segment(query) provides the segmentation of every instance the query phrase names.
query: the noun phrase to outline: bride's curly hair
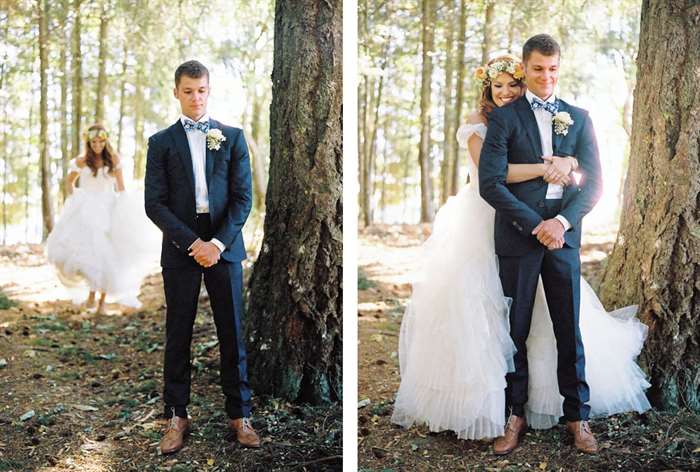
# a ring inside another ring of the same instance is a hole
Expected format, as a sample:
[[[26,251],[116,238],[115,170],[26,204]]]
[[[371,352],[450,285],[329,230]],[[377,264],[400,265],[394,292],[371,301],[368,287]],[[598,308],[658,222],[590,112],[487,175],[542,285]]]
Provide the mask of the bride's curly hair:
[[[110,144],[108,132],[102,124],[97,123],[90,126],[84,136],[85,140],[85,154],[84,154],[86,165],[92,170],[93,176],[96,176],[98,171],[97,162],[99,156],[95,153],[90,145],[91,140],[98,137],[106,141],[101,157],[103,165],[107,167],[108,173],[112,175],[119,157]]]
[[[479,105],[479,113],[488,120],[488,116],[497,106],[494,101],[491,88],[492,83],[489,77],[489,66],[496,64],[510,66],[517,70],[521,67],[519,59],[510,55],[502,55],[493,58],[484,66],[477,69],[476,78],[482,82],[482,90]],[[518,81],[518,86],[520,90],[520,97],[524,94],[526,89],[526,85],[523,81],[523,77],[518,77],[514,76],[514,80]],[[506,70],[499,70],[499,72],[504,72],[513,76],[513,74]],[[519,75],[523,74],[519,71]]]

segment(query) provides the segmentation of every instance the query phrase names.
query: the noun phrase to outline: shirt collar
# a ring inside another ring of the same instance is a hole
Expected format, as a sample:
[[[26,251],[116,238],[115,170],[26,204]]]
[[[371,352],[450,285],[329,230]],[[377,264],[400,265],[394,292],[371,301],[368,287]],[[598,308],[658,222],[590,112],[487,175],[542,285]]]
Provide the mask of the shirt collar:
[[[196,122],[200,123],[204,123],[209,121],[209,117],[208,113],[206,113]],[[185,124],[185,120],[192,120],[182,114],[180,116],[180,120],[183,125]]]
[[[538,97],[536,97],[530,90],[526,90],[525,96],[529,103],[532,104],[533,100],[536,98],[538,98],[538,100],[542,100]],[[544,100],[544,102],[549,103],[553,103],[557,100],[555,94],[553,94],[546,100]]]

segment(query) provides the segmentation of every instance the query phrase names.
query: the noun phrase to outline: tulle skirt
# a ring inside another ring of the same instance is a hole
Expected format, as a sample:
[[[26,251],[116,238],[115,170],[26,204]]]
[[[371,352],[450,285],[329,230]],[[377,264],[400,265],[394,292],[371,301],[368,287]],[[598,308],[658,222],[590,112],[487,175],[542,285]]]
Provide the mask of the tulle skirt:
[[[468,185],[452,198],[438,211],[430,238],[424,244],[418,273],[413,284],[413,292],[402,321],[399,343],[401,383],[396,397],[392,421],[404,427],[417,423],[427,425],[431,431],[452,430],[462,439],[492,438],[502,435],[505,421],[505,375],[514,368],[512,360],[515,348],[509,334],[508,314],[510,301],[502,292],[493,238],[495,211],[479,195],[475,185]],[[625,411],[643,411],[650,408],[643,391],[649,386],[642,371],[635,362],[646,336],[646,326],[634,318],[636,307],[628,307],[611,314],[606,312],[588,284],[582,278],[580,324],[586,357],[586,375],[591,391],[592,416],[608,415]],[[562,413],[563,398],[559,395],[556,374],[557,357],[555,340],[541,282],[537,292],[528,344],[529,378],[529,399],[525,409],[529,424],[536,428],[548,428],[557,423]]]
[[[111,300],[130,306],[141,306],[137,298],[143,278],[156,267],[160,251],[160,230],[145,216],[143,193],[137,190],[122,192],[117,194],[112,191],[88,191],[78,187],[67,200],[62,214],[48,238],[46,248],[47,258],[55,267],[60,280],[67,287],[72,288],[88,286],[90,290],[106,292]]]

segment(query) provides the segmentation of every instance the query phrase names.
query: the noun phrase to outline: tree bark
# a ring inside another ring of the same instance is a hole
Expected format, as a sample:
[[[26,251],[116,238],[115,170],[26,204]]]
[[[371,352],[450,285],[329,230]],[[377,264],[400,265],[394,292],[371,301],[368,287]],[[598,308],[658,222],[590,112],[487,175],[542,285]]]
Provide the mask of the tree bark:
[[[700,412],[700,198],[700,126],[700,93],[697,86],[697,72],[700,68],[700,6],[689,0],[645,0],[642,5],[637,84],[635,91],[630,160],[626,181],[620,231],[604,272],[600,293],[603,301],[608,307],[638,304],[640,319],[649,326],[649,334],[641,357],[642,365],[650,375],[652,386],[648,394],[653,404],[663,409],[675,410],[683,406]]]
[[[434,0],[422,0],[421,4],[422,10],[422,28],[421,32],[422,54],[422,60],[420,116],[421,131],[419,149],[419,161],[421,180],[421,208],[420,223],[432,222],[433,217],[431,168],[430,153],[430,132],[431,124],[430,119],[431,97],[432,65],[432,56],[434,44],[433,24],[434,14]]]
[[[82,64],[81,41],[81,0],[73,0],[73,19],[72,42],[72,54],[71,65],[73,82],[72,87],[72,137],[71,156],[76,157],[81,151],[82,93]]]
[[[9,156],[7,150],[7,132],[8,126],[3,126],[2,153],[4,163],[3,170],[2,201],[2,223],[3,227],[2,246],[6,245],[7,239],[7,185],[9,173]],[[8,51],[6,48],[0,66],[0,91],[4,96],[5,78],[7,73],[8,61]],[[9,12],[5,18],[5,25],[3,33],[3,40],[7,42],[9,35],[9,29],[10,17]],[[7,100],[3,100],[3,109],[4,123],[8,123],[8,105]]]
[[[366,73],[361,76],[358,92],[358,165],[360,194],[359,197],[359,209],[361,220],[365,226],[368,226],[372,220],[370,197],[371,191],[368,187],[368,183],[371,183],[368,177],[368,155],[366,149],[366,145],[370,133],[368,127],[368,114],[370,95],[370,75]],[[363,0],[358,15],[358,33],[360,45],[364,50],[364,57],[369,58],[368,34],[369,26],[369,13],[367,0]]]
[[[276,4],[273,70],[273,95],[270,114],[271,156],[262,249],[255,264],[251,282],[251,312],[247,324],[247,338],[252,340],[249,352],[251,376],[256,392],[272,394],[292,401],[319,403],[342,400],[342,51],[342,0],[278,0]]]
[[[482,52],[481,65],[488,63],[490,53],[493,48],[494,24],[494,16],[495,2],[492,0],[486,0],[486,4],[484,24],[483,33]]]
[[[462,122],[464,95],[464,87],[466,67],[465,59],[466,45],[466,21],[467,17],[466,6],[466,0],[460,0],[460,13],[459,34],[457,40],[457,76],[454,121],[454,127],[455,133]],[[459,190],[459,183],[460,167],[459,169],[460,156],[459,145],[453,132],[452,147],[453,145],[452,157],[453,161],[451,178],[452,176],[450,195],[456,195]]]
[[[364,222],[365,226],[371,225],[374,220],[374,209],[372,206],[372,198],[374,194],[374,177],[376,165],[376,141],[378,126],[379,114],[384,84],[384,78],[381,74],[379,78],[375,94],[374,85],[374,81],[372,81],[371,96],[369,105],[373,107],[372,114],[366,127],[368,134],[364,143],[365,149],[365,163],[363,167],[364,191]],[[386,66],[386,60],[382,67],[382,74],[384,73]]]
[[[65,184],[68,172],[68,167],[71,156],[69,150],[69,136],[68,132],[69,128],[68,103],[68,90],[69,82],[68,55],[70,44],[70,37],[65,31],[61,33],[60,72],[60,124],[61,168],[61,182],[60,189],[62,202],[67,198]],[[61,23],[65,28],[68,22],[68,0],[63,0],[61,7]]]
[[[134,137],[135,141],[134,152],[134,164],[133,173],[134,179],[143,179],[145,174],[145,161],[146,151],[144,143],[145,137],[144,137],[143,82],[143,64],[140,60],[136,67],[135,85],[133,109],[134,121]]]
[[[123,50],[123,55],[121,71],[120,95],[119,104],[119,113],[117,137],[117,149],[120,155],[122,153],[122,142],[124,118],[126,110],[126,89],[127,79],[128,57],[129,51],[128,42],[125,42]]]
[[[104,104],[106,92],[107,79],[106,74],[107,51],[108,31],[108,24],[109,20],[108,13],[109,6],[106,0],[102,0],[100,17],[99,40],[98,67],[97,89],[96,90],[95,122],[100,123],[104,123],[104,112],[105,114]]]
[[[2,243],[3,247],[7,242],[7,186],[9,174],[10,161],[7,149],[7,126],[3,127],[2,145],[3,159],[4,163],[3,168],[2,199],[2,224],[3,228]],[[3,91],[6,62],[8,58],[6,53],[3,62],[0,66],[0,91]],[[8,116],[7,105],[5,101],[3,104],[3,114],[4,122],[8,123]]]
[[[447,25],[446,44],[445,85],[444,94],[443,129],[443,158],[441,168],[441,191],[440,198],[441,204],[445,203],[450,194],[452,179],[452,169],[453,163],[452,153],[454,149],[454,144],[455,136],[453,115],[454,103],[452,99],[453,87],[454,64],[453,41],[454,37],[453,16],[453,0],[446,0],[446,5],[447,9],[445,17]]]
[[[40,96],[40,166],[42,201],[42,220],[43,224],[42,239],[44,241],[53,228],[53,217],[50,178],[48,134],[48,81],[47,77],[48,65],[48,25],[49,5],[48,0],[37,0],[39,29],[40,78],[40,85],[41,89]]]
[[[263,99],[256,95],[253,99],[251,121],[251,135],[248,141],[250,148],[255,150],[251,153],[252,162],[253,184],[254,208],[260,212],[264,211],[266,177],[265,170],[265,157],[257,144],[262,141],[260,117],[262,116],[262,105]]]

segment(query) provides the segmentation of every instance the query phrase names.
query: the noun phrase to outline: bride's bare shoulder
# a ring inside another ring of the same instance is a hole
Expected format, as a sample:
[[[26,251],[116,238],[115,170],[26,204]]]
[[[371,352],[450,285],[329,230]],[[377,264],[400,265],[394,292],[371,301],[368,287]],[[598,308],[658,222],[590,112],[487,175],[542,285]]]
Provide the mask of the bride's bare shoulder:
[[[474,110],[467,116],[466,121],[469,124],[486,124],[486,120],[484,116],[478,111]]]
[[[79,155],[74,159],[75,163],[78,168],[82,168],[86,166],[87,165],[86,161],[86,157],[83,155]]]

